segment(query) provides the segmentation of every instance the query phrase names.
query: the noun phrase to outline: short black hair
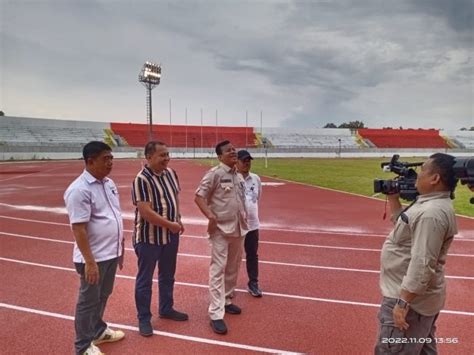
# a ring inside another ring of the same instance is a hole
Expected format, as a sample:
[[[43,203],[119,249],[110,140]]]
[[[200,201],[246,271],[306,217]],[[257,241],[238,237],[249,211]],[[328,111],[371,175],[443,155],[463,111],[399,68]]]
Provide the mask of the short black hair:
[[[229,140],[225,140],[220,142],[216,145],[215,150],[215,151],[218,156],[222,155],[222,147],[228,144],[230,144],[230,142]]]
[[[166,146],[166,144],[160,141],[156,140],[152,141],[149,141],[145,146],[144,152],[145,156],[146,157],[155,153],[156,149],[156,145]]]
[[[434,153],[429,158],[432,162],[432,166],[434,171],[439,174],[442,182],[448,187],[451,194],[451,198],[454,199],[454,193],[458,180],[455,175],[453,167],[455,162],[455,157],[448,154],[442,153]]]
[[[111,147],[105,143],[100,141],[92,141],[88,143],[83,147],[83,158],[86,163],[89,158],[95,159],[93,158],[95,158],[105,151],[112,151]]]

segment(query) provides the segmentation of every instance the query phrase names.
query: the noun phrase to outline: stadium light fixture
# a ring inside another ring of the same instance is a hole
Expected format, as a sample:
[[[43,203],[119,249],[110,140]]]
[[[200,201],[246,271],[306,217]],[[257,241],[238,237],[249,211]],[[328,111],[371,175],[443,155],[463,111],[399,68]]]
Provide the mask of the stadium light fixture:
[[[147,118],[147,122],[149,126],[149,141],[153,140],[153,133],[152,128],[153,124],[152,119],[152,101],[151,90],[160,84],[161,76],[161,64],[157,64],[147,61],[143,66],[140,72],[138,77],[139,81],[145,86],[146,90],[146,102]]]

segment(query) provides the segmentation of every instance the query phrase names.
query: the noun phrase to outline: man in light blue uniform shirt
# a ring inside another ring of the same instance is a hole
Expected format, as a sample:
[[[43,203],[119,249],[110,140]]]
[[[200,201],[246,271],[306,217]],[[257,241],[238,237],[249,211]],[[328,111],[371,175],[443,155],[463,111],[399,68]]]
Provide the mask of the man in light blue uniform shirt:
[[[123,225],[117,188],[113,181],[106,176],[112,171],[113,159],[111,149],[107,144],[97,141],[92,141],[83,147],[83,156],[85,163],[85,169],[81,175],[73,181],[64,194],[64,198],[72,230],[75,240],[73,256],[73,261],[80,278],[80,286],[75,315],[75,328],[76,332],[75,349],[76,354],[97,355],[103,354],[96,345],[106,342],[113,342],[123,339],[125,335],[121,330],[115,331],[109,328],[102,318],[105,310],[107,300],[112,292],[117,266],[122,268],[124,250]]]

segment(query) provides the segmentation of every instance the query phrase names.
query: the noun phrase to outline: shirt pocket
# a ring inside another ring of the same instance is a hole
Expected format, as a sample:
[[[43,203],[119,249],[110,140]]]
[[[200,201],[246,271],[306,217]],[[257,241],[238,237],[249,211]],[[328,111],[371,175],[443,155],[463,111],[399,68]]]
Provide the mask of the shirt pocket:
[[[391,238],[394,243],[401,244],[405,244],[411,241],[411,230],[409,224],[405,222],[399,217],[395,226],[394,231]]]
[[[221,182],[220,185],[221,189],[226,192],[231,192],[234,187],[234,186],[232,182]]]

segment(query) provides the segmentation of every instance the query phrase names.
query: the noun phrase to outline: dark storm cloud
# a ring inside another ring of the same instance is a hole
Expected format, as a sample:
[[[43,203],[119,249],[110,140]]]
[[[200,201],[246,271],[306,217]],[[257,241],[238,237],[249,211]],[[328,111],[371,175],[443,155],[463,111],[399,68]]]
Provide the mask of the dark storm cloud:
[[[473,0],[453,0],[449,1],[441,0],[413,0],[409,1],[415,10],[423,14],[427,14],[444,19],[449,26],[456,31],[465,33],[468,38],[473,38],[474,4]]]
[[[457,0],[449,1],[410,0],[388,1],[375,0],[301,1],[138,1],[133,3],[102,1],[27,1],[3,2],[2,28],[1,33],[4,51],[1,70],[7,74],[2,86],[13,86],[15,72],[37,78],[48,86],[63,87],[71,86],[80,90],[136,90],[136,77],[143,60],[156,58],[164,63],[164,76],[160,91],[165,95],[179,95],[180,100],[240,107],[241,111],[246,109],[272,111],[268,125],[291,124],[295,123],[321,126],[330,121],[366,118],[375,124],[381,114],[402,120],[423,114],[427,123],[448,116],[462,116],[464,121],[472,120],[472,96],[464,88],[473,87],[473,44],[472,1]],[[380,106],[387,110],[394,108],[391,112],[380,112]],[[232,111],[229,116],[240,114]]]

